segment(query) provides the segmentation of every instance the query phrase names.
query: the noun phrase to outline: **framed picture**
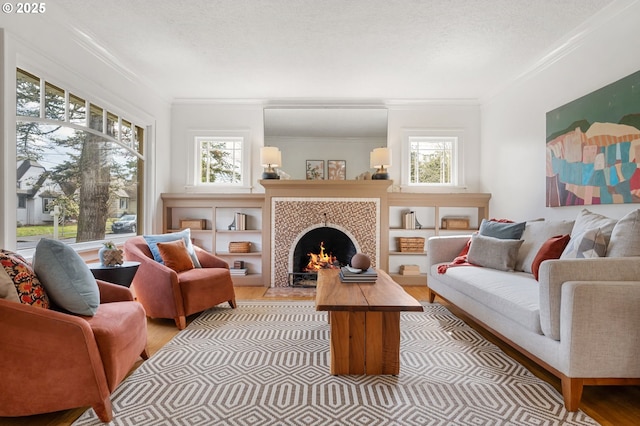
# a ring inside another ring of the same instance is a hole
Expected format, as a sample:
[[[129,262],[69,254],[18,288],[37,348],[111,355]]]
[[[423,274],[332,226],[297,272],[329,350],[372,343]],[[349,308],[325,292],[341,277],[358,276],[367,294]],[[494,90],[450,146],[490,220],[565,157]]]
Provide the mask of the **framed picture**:
[[[324,180],[324,160],[306,160],[306,180]]]
[[[328,174],[328,180],[346,180],[346,160],[328,160],[328,166],[327,164]]]

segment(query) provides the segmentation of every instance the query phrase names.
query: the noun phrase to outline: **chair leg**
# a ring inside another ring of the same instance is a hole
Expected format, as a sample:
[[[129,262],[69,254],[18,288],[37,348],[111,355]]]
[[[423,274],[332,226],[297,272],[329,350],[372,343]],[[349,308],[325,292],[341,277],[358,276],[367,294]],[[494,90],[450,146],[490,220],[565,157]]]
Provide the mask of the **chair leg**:
[[[237,307],[236,301],[235,298],[228,301],[228,302],[231,308],[234,309]]]
[[[184,316],[181,316],[174,318],[176,325],[179,330],[182,330],[186,328],[186,317]]]
[[[145,347],[143,351],[140,356],[144,360],[148,360],[149,358],[149,353],[147,348]]]
[[[94,411],[100,420],[104,423],[110,423],[113,419],[113,412],[112,405],[110,400],[110,396],[107,396],[105,400],[104,400],[99,403],[93,404],[92,407]]]

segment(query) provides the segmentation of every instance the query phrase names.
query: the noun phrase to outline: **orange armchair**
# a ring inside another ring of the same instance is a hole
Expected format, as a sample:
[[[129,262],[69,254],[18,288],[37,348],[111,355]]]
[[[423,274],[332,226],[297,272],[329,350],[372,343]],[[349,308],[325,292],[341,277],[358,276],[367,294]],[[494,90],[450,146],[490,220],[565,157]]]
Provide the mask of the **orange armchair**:
[[[0,416],[23,416],[87,406],[91,406],[102,422],[110,422],[113,417],[110,395],[129,372],[139,358],[147,359],[147,328],[145,315],[142,305],[133,301],[132,293],[125,287],[97,280],[100,292],[100,304],[94,317],[79,316],[0,299],[0,375],[2,382],[2,391],[0,395]]]
[[[143,236],[136,236],[126,241],[123,248],[125,259],[132,261],[137,261],[141,263],[131,285],[137,299],[144,307],[147,315],[151,318],[173,318],[179,330],[186,328],[186,316],[202,311],[227,301],[232,308],[236,308],[235,294],[233,284],[228,265],[225,261],[194,245],[195,251],[202,268],[196,268],[178,273],[166,266],[155,261],[146,241]]]

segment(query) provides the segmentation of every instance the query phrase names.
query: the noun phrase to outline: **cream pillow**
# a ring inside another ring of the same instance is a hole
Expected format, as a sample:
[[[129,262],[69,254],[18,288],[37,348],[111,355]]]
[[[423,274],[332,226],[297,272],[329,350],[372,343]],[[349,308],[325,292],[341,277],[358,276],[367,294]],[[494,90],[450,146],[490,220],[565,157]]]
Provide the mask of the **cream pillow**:
[[[640,256],[640,209],[629,213],[619,220],[613,229],[607,250],[606,257],[635,257]]]
[[[14,282],[1,265],[0,266],[0,298],[13,302],[20,303]]]
[[[606,245],[608,244],[613,230],[617,222],[617,220],[592,212],[584,208],[578,215],[575,221],[575,223],[570,235],[572,240],[589,230],[599,228],[602,232],[602,236]]]
[[[533,221],[527,223],[522,238],[524,241],[519,250],[518,257],[516,263],[515,270],[524,272],[533,273],[532,265],[534,260],[542,245],[552,237],[559,235],[563,235],[570,234],[574,225],[574,221]]]

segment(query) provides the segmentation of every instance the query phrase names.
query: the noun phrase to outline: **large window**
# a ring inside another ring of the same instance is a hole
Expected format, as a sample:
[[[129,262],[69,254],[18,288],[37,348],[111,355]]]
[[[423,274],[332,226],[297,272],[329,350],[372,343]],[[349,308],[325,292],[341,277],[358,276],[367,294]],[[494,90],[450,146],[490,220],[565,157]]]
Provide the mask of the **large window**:
[[[460,184],[458,174],[459,152],[460,140],[459,136],[408,135],[405,139],[405,145],[406,159],[408,166],[403,177],[405,184],[411,186],[456,186]]]
[[[124,214],[138,214],[143,198],[142,187],[139,183],[144,163],[143,148],[144,130],[132,120],[69,91],[24,70],[18,69],[16,84],[16,116],[17,194],[18,200],[17,223],[18,249],[33,248],[39,238],[56,236],[68,243],[105,240],[111,232],[111,223]],[[121,200],[126,197],[130,202],[122,204]]]

